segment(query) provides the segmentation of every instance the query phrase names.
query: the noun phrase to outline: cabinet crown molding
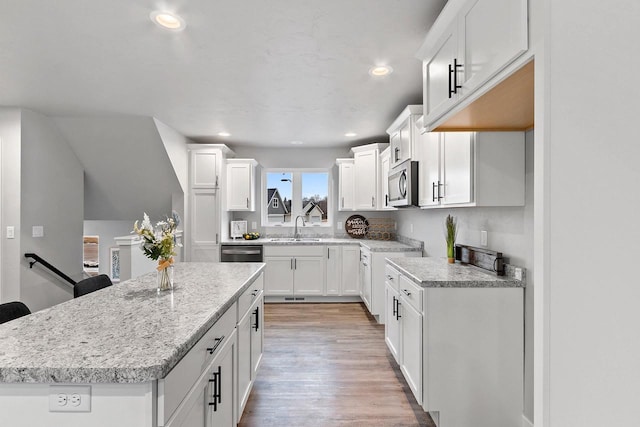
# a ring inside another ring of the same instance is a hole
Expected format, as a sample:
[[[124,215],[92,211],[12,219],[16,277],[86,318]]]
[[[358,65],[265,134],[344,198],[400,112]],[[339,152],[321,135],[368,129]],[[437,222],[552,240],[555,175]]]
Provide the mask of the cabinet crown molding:
[[[423,105],[421,104],[419,105],[408,105],[399,115],[388,128],[385,132],[390,135],[396,132],[406,120],[408,118],[413,115],[419,116],[423,116]]]
[[[390,145],[387,143],[371,143],[373,144],[369,144],[361,146],[353,147],[351,148],[351,152],[354,154],[360,152],[373,150],[377,149],[381,151],[388,147]]]

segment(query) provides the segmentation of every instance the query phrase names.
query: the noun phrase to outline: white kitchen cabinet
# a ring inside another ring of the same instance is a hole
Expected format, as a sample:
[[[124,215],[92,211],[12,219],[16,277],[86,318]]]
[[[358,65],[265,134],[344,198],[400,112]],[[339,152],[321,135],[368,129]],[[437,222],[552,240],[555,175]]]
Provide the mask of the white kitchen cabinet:
[[[296,247],[286,246],[265,246],[264,251],[265,255],[264,260],[266,264],[265,275],[265,296],[283,296],[286,300],[295,299],[302,299],[306,296],[320,296],[324,295],[325,275],[325,246],[317,245],[305,245]]]
[[[420,135],[421,129],[416,127],[417,120],[423,115],[423,105],[410,105],[405,108],[389,127],[386,131],[390,139],[390,168],[392,169],[406,161],[413,159],[416,141]]]
[[[341,296],[355,296],[359,295],[359,271],[360,249],[359,245],[352,246],[342,246],[342,256],[341,277],[342,287]]]
[[[399,275],[399,299],[397,305],[397,316],[401,318],[400,333],[400,368],[418,403],[423,404],[423,350],[422,346],[423,330],[423,320],[422,305],[423,291],[411,282],[405,276]]]
[[[379,152],[377,148],[354,152],[354,159],[355,166],[354,193],[354,208],[357,210],[375,210],[377,206],[378,186],[379,169],[378,164],[379,160],[378,156]]]
[[[419,257],[422,255],[421,251],[385,252],[380,252],[370,251],[365,248],[361,248],[360,271],[360,295],[368,310],[380,324],[384,324],[386,316],[385,303],[385,280],[386,282],[385,270],[386,258],[415,257]]]
[[[221,165],[222,154],[219,149],[211,148],[190,148],[190,176],[191,180],[190,185],[191,188],[219,188],[219,172]]]
[[[265,270],[265,296],[289,296],[293,295],[294,289],[293,262],[293,258],[289,256],[265,256],[264,261],[266,265]]]
[[[221,213],[220,190],[224,183],[224,177],[220,175],[223,163],[227,155],[233,153],[226,146],[213,144],[192,144],[188,146],[189,152],[189,173],[190,179],[187,205],[190,221],[185,222],[185,261],[196,261],[217,262],[220,258],[219,253]]]
[[[340,211],[347,210],[353,210],[355,204],[354,200],[355,178],[355,165],[353,159],[337,159],[337,163],[339,168],[339,203],[338,208]]]
[[[374,312],[372,301],[372,288],[373,284],[372,279],[372,275],[371,252],[361,248],[360,271],[360,295],[368,310],[372,313]]]
[[[423,58],[424,93],[423,100],[425,127],[429,126],[480,87],[528,49],[528,21],[526,0],[470,0],[447,3],[416,56]]]
[[[458,99],[458,92],[452,79],[458,74],[452,71],[458,63],[457,59],[458,53],[458,39],[457,22],[454,21],[433,41],[429,51],[425,53],[423,64],[423,112],[426,125],[440,117],[454,106]],[[427,38],[436,36],[429,33]]]
[[[326,262],[326,288],[325,295],[332,296],[339,296],[342,292],[342,246],[327,246],[326,253],[327,257]]]
[[[392,316],[385,325],[385,342],[398,363],[402,373],[417,400],[425,411],[429,412],[440,427],[457,426],[510,427],[522,423],[523,352],[524,348],[523,313],[523,287],[422,287],[392,265],[386,264],[386,312]]]
[[[520,132],[430,132],[423,135],[419,144],[419,203],[421,207],[472,206],[524,206],[525,171],[524,166],[524,134]]]
[[[211,426],[212,420],[217,420],[215,425],[231,427],[235,425],[236,396],[235,383],[235,361],[237,345],[236,336],[237,305],[235,302],[216,322],[195,345],[169,373],[166,377],[158,381],[158,425],[170,427],[186,426]]]
[[[211,426],[222,426],[232,427],[237,424],[235,414],[236,398],[236,388],[234,378],[234,371],[237,347],[235,329],[229,339],[221,348],[213,363],[213,368],[210,372],[210,387],[208,397],[208,407],[211,418]]]
[[[380,154],[380,169],[381,171],[380,176],[381,198],[380,196],[381,208],[383,210],[397,210],[394,207],[389,205],[389,192],[388,177],[390,169],[391,157],[391,147],[389,147]]]
[[[325,271],[324,262],[324,258],[320,256],[297,256],[293,258],[294,292],[294,296],[320,296],[324,294],[324,275]]]
[[[255,211],[255,170],[258,163],[253,159],[228,159],[226,167],[227,177],[225,192],[226,190],[227,211]]]
[[[400,318],[397,311],[398,307],[399,295],[397,290],[387,281],[385,284],[385,309],[386,313],[385,330],[385,341],[392,355],[397,363],[400,363]]]
[[[238,316],[239,318],[237,326],[238,345],[237,358],[237,376],[238,398],[237,414],[242,414],[252,388],[256,378],[257,370],[261,360],[263,351],[263,280],[257,280],[254,284],[246,290],[239,300],[238,309]]]

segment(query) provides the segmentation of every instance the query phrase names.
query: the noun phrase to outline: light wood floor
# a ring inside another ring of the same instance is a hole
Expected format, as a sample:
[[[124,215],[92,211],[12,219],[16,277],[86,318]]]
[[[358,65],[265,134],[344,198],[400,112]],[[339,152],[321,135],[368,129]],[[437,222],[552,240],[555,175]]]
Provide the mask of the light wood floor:
[[[428,415],[424,413],[417,403],[384,342],[384,326],[376,323],[362,304],[265,304],[265,348],[261,368],[239,425],[243,427],[277,427],[404,426],[416,426],[435,427]]]

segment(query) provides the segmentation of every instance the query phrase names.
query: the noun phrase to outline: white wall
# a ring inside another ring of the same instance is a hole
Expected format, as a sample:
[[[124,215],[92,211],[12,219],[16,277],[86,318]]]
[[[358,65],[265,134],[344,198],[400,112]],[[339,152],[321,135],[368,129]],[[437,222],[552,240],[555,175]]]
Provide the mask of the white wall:
[[[77,280],[81,277],[82,267],[82,247],[84,192],[84,179],[82,166],[53,121],[46,116],[27,110],[22,110],[21,193],[20,239],[21,253],[35,252],[66,274]],[[42,309],[72,298],[72,289],[62,279],[58,279],[47,270],[38,265],[30,270],[27,260],[22,259],[20,281],[21,290],[20,299],[33,311]],[[31,237],[32,227],[36,225],[44,226],[44,237],[38,238]]]
[[[151,117],[127,116],[117,117],[56,117],[56,123],[85,168],[85,218],[89,220],[126,220],[140,216],[146,211],[151,217],[159,217],[172,213],[172,194],[182,192],[177,175],[160,136],[156,123]]]
[[[533,419],[533,297],[534,287],[532,271],[533,267],[533,197],[534,135],[533,131],[528,131],[525,140],[525,165],[526,181],[525,188],[526,198],[524,207],[496,207],[441,209],[422,210],[418,209],[404,209],[397,211],[398,234],[424,241],[424,255],[434,257],[446,257],[446,245],[444,235],[444,224],[446,216],[450,214],[457,218],[459,228],[457,243],[480,246],[480,230],[488,230],[488,248],[502,252],[511,264],[525,267],[529,272],[525,294],[525,387],[524,414],[529,420]]]
[[[21,150],[21,111],[16,108],[0,108],[0,140],[1,146],[0,161],[0,172],[2,176],[0,182],[2,186],[0,193],[1,197],[1,211],[0,242],[2,246],[0,262],[0,302],[6,302],[20,299],[20,264],[22,257],[20,250],[20,174],[21,164],[20,160]],[[15,239],[5,239],[5,231],[7,226],[15,226]]]
[[[640,3],[635,1],[607,2],[592,0],[546,0],[550,20],[546,28],[544,105],[545,147],[548,152],[548,185],[544,194],[548,209],[544,214],[549,227],[544,236],[548,250],[548,279],[545,283],[548,313],[545,336],[548,346],[546,370],[548,391],[547,427],[600,426],[637,426],[640,376],[640,287],[636,268],[640,252],[636,244],[640,239],[640,179],[638,131],[638,115],[640,111],[640,86],[634,83],[640,72],[640,57],[635,54],[640,36]]]

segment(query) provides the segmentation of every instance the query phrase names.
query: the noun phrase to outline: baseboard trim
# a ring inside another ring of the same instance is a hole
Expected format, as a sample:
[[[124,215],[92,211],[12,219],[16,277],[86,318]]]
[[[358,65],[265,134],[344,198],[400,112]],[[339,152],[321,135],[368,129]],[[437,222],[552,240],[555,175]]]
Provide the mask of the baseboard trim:
[[[522,417],[522,427],[534,427],[534,425],[524,414]]]

